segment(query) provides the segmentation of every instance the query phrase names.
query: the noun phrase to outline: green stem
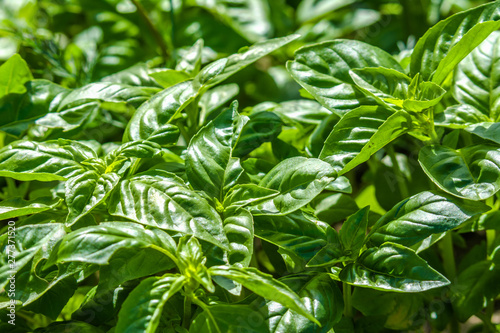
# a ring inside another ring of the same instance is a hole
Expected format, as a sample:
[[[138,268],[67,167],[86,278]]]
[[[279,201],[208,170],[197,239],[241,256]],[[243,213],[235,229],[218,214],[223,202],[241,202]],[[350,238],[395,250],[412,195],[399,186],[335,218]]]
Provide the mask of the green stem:
[[[456,266],[453,245],[452,233],[450,230],[444,237],[441,242],[441,251],[443,262],[444,269],[447,276],[450,281],[454,283],[456,275]],[[459,323],[454,316],[450,321],[450,333],[459,333],[460,331]]]
[[[352,302],[352,294],[351,287],[348,283],[343,283],[343,287],[344,305],[344,316],[348,317],[352,317],[353,315]]]
[[[186,129],[183,124],[179,121],[178,123],[177,121],[177,127],[178,127],[180,132],[182,136],[186,142],[186,145],[188,145],[190,141],[191,137]]]
[[[483,322],[483,332],[486,333],[492,333],[497,332],[496,328],[494,326],[491,322],[491,316],[493,312],[494,311],[493,302],[489,302],[487,310],[487,313],[485,314],[481,312],[477,313],[476,316],[477,317]],[[492,312],[490,314],[490,309],[491,309]],[[490,308],[490,304],[491,304],[491,308]]]
[[[450,323],[450,328],[449,332],[452,333],[460,333],[460,329],[458,321],[457,322],[456,318],[451,318]]]
[[[7,198],[12,198],[17,196],[17,187],[14,180],[12,178],[8,177],[6,177],[7,187],[8,193]]]
[[[487,254],[487,259],[489,260],[491,259],[491,255],[490,254],[493,250],[494,242],[495,244],[496,234],[496,230],[486,230],[486,234],[487,250],[488,256]]]
[[[190,295],[186,295],[186,296],[184,299],[184,313],[183,318],[182,327],[186,329],[189,329],[189,325],[191,321],[191,310],[192,296]]]
[[[160,48],[162,56],[166,63],[169,57],[169,53],[165,42],[162,36],[153,23],[144,8],[140,3],[138,0],[131,0],[137,9],[139,14],[142,18],[151,32],[154,38],[158,44]]]
[[[391,161],[392,161],[394,174],[395,174],[398,187],[399,187],[400,193],[403,199],[409,197],[409,190],[408,190],[405,178],[402,173],[397,160],[393,145],[391,144],[387,146],[387,152],[390,157]]]
[[[219,327],[217,322],[213,316],[211,312],[206,304],[199,300],[195,297],[193,297],[193,303],[194,303],[202,308],[206,313],[210,319],[213,323],[216,330],[216,332],[221,333],[223,333],[222,332]]]
[[[444,269],[449,280],[453,283],[455,279],[456,275],[456,266],[453,246],[452,235],[451,231],[444,236],[441,242],[441,251],[443,262]]]
[[[178,265],[178,261],[176,256],[172,253],[164,249],[163,248],[156,245],[150,245],[151,248],[166,255],[168,257],[174,262],[177,267]]]

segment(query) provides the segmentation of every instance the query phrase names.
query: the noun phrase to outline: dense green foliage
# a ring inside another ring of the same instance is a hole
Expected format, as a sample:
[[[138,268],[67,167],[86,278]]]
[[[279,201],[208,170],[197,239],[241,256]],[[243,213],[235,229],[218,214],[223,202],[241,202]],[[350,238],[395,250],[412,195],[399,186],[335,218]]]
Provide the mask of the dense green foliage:
[[[62,0],[0,1],[0,204],[0,332],[168,332],[217,333],[234,332],[369,333],[402,331],[497,332],[500,324],[493,319],[500,293],[500,2],[449,1],[223,0]],[[481,319],[472,328],[470,318]]]

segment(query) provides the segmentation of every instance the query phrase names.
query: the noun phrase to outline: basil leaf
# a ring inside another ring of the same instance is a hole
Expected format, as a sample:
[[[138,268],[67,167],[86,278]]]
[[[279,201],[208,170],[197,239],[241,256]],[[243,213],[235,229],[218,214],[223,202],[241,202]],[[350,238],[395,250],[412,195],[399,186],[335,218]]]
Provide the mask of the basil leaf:
[[[239,140],[243,127],[248,120],[246,116],[240,116],[237,111],[237,104],[235,101],[230,108],[224,111],[213,121],[200,130],[192,139],[188,147],[186,159],[186,172],[190,183],[193,188],[197,190],[202,190],[222,202],[227,191],[236,184],[243,171],[238,158],[233,157],[233,151]]]
[[[315,220],[309,219],[301,210],[296,212],[282,216],[254,216],[255,232],[256,236],[269,242],[281,248],[291,252],[306,260],[311,259],[319,249],[326,245],[327,241],[327,232],[330,227],[325,223]]]
[[[489,140],[497,144],[500,144],[500,123],[485,122],[487,123],[477,123],[466,127],[465,130],[484,139]]]
[[[74,262],[82,262],[102,265],[106,265],[117,250],[124,248],[132,248],[139,249],[148,247],[152,247],[160,251],[171,253],[172,257],[175,250],[175,243],[169,235],[160,230],[149,230],[138,224],[128,222],[106,222],[96,226],[92,226],[79,229],[66,235],[53,252],[50,259],[46,264],[46,268],[55,263]]]
[[[69,93],[69,90],[49,81],[43,80],[33,80],[25,83],[26,92],[22,94],[9,94],[0,99],[0,111],[3,116],[0,120],[0,129],[8,133],[13,136],[18,137],[28,129],[29,125],[39,118],[50,112],[55,112],[59,102],[65,95]]]
[[[202,54],[204,43],[202,39],[198,39],[193,46],[186,51],[176,65],[175,70],[177,71],[181,71],[186,73],[190,76],[194,76],[199,72],[201,65],[202,58]]]
[[[125,333],[139,332],[155,333],[160,322],[162,311],[166,303],[175,293],[179,292],[187,281],[184,276],[170,274],[164,277],[150,277],[142,281],[129,295],[123,304],[118,315],[118,320],[116,330]]]
[[[339,238],[341,243],[344,250],[347,254],[351,253],[357,257],[360,251],[363,246],[365,241],[368,224],[368,219],[369,207],[365,207],[349,217],[343,224],[339,232]]]
[[[454,129],[459,128],[466,128],[470,125],[483,122],[490,122],[489,117],[482,113],[478,110],[471,106],[467,105],[454,105],[456,106],[451,106],[445,109],[443,112],[436,114],[435,121],[436,125]]]
[[[471,146],[456,150],[447,147],[434,145],[424,147],[419,154],[419,161],[424,171],[438,187],[449,193],[459,197],[471,200],[483,200],[490,197],[500,190],[500,151],[497,147],[484,145]]]
[[[260,319],[262,313],[258,312],[251,306],[239,304],[215,304],[210,306],[206,306],[203,312],[197,315],[190,326],[190,332],[205,333],[243,332],[248,333],[256,333],[269,332],[264,321],[262,320],[254,320],[254,318]]]
[[[370,241],[376,245],[380,245],[387,241],[397,243],[406,246],[411,246],[421,241],[434,234],[439,234],[458,227],[472,218],[491,209],[483,203],[466,201],[447,195],[436,192],[425,191],[411,197],[400,202],[378,220],[370,232]]]
[[[454,15],[440,22],[426,32],[423,37],[419,39],[411,56],[410,71],[411,76],[415,76],[419,72],[424,80],[428,80],[432,78],[433,83],[441,84],[456,65],[487,37],[492,32],[498,29],[498,24],[490,21],[496,21],[500,18],[499,13],[499,4],[495,2],[464,11]]]
[[[331,164],[340,175],[344,174],[360,164],[368,160],[371,155],[375,153],[393,140],[407,132],[411,127],[411,118],[406,112],[400,111],[393,113],[382,107],[372,106],[362,106],[348,113],[337,123],[328,137],[320,154],[319,158]]]
[[[492,121],[496,121],[500,115],[498,108],[500,105],[500,92],[498,88],[499,72],[500,69],[498,65],[499,56],[498,54],[500,33],[494,32],[457,66],[454,77],[453,86],[453,95],[459,102],[472,107],[479,111]]]
[[[497,261],[496,263],[489,260],[483,260],[474,263],[458,275],[456,283],[452,287],[453,296],[452,301],[453,308],[459,320],[463,322],[470,318],[474,314],[478,312],[483,308],[485,299],[488,300],[495,298],[500,292],[500,286],[496,283],[500,276],[500,269]]]
[[[241,284],[258,295],[270,300],[274,301],[294,311],[310,320],[318,325],[321,325],[316,318],[311,314],[298,296],[286,285],[279,281],[274,279],[271,275],[265,274],[254,268],[239,268],[227,266],[214,266],[209,269],[210,273],[217,276],[221,276],[235,281]]]
[[[267,301],[259,297],[250,303],[259,309],[265,317],[269,332],[299,332],[303,331],[320,333],[327,332],[341,319],[343,307],[343,301],[342,296],[334,280],[326,273],[305,273],[296,275],[284,277],[280,281],[291,288],[296,292],[310,313],[321,323],[321,327],[306,318],[278,303],[274,301]]]
[[[127,218],[140,223],[162,229],[175,231],[185,235],[192,235],[226,249],[227,245],[227,239],[223,231],[223,224],[219,215],[209,204],[205,199],[187,187],[182,180],[173,174],[163,171],[157,170],[147,172],[122,180],[109,199],[108,209],[111,215]]]
[[[203,7],[217,15],[237,32],[248,40],[253,42],[261,40],[265,38],[269,38],[272,32],[272,28],[270,20],[270,11],[269,4],[263,0],[244,0],[236,3],[228,2],[201,0],[192,0],[198,5]]]
[[[232,208],[224,211],[224,217],[223,221],[224,227],[224,231],[228,239],[230,250],[228,254],[228,260],[229,264],[241,267],[248,267],[252,258],[254,245],[254,228],[253,217],[247,210],[243,209]]]
[[[348,264],[339,274],[341,281],[352,285],[380,290],[386,290],[398,292],[421,292],[427,290],[444,286],[450,283],[446,278],[429,266],[426,262],[411,250],[407,248],[397,244],[386,242],[378,248],[370,248],[361,255],[355,263]]]
[[[24,84],[29,81],[34,79],[27,64],[22,58],[19,54],[14,54],[4,63],[0,67],[0,98],[6,95],[11,94],[21,94],[26,92],[26,88]]]
[[[83,144],[75,141],[65,140],[60,140],[56,141],[37,142],[31,141],[17,141],[0,149],[0,176],[10,177],[15,179],[24,181],[35,180],[42,181],[65,180],[77,174],[84,172],[86,168],[81,163],[86,160],[97,157],[94,151]]]
[[[8,199],[0,202],[0,220],[4,220],[11,219],[17,217],[34,214],[46,211],[54,208],[62,201],[58,199],[54,199],[50,197],[42,197],[35,199],[27,201],[21,198],[17,197],[17,198]]]
[[[295,157],[284,160],[270,171],[266,175],[260,182],[259,186],[281,192],[278,195],[254,206],[251,209],[252,214],[270,215],[279,214],[287,214],[299,209],[308,203],[336,178],[336,173],[331,166],[324,162],[316,159],[301,157]]]
[[[8,233],[3,234],[0,238],[0,245],[1,253],[0,260],[2,264],[0,267],[0,287],[5,287],[10,276],[24,268],[33,258],[39,251],[44,251],[49,252],[58,240],[65,235],[64,226],[60,224],[55,223],[51,224],[46,224],[28,225],[15,229],[15,244],[9,242]],[[15,254],[15,264],[13,265],[9,261]]]
[[[113,189],[117,186],[120,180],[120,176],[114,173],[109,173],[101,175],[94,171],[88,171],[75,176],[68,180],[65,185],[66,187],[65,195],[69,213],[66,220],[66,225],[70,226],[74,224],[82,217],[87,214],[100,204],[104,202],[108,197]]]
[[[351,69],[370,67],[384,67],[403,72],[402,68],[394,58],[383,50],[365,43],[353,40],[337,40],[304,47],[296,51],[295,60],[287,63],[287,69],[295,80],[326,108],[340,116],[351,110],[363,105],[374,104],[355,89],[353,81],[349,74]],[[349,59],[348,63],[343,59]]]

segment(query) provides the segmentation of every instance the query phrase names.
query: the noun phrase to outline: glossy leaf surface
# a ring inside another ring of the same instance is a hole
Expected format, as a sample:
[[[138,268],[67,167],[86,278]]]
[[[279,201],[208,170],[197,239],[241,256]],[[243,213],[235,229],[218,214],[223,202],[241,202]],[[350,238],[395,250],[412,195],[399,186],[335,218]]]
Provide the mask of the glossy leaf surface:
[[[450,282],[443,276],[432,268],[422,259],[411,250],[403,246],[392,243],[386,243],[378,248],[371,248],[364,252],[361,256],[355,263],[347,265],[340,273],[339,277],[343,282],[358,286],[381,290],[386,290],[400,292],[419,292],[447,285]]]
[[[490,197],[500,190],[500,152],[496,146],[479,145],[477,146],[471,146],[456,150],[443,146],[427,146],[422,149],[419,154],[419,161],[423,169],[426,173],[440,188],[449,193],[462,198],[473,200],[483,200]]]

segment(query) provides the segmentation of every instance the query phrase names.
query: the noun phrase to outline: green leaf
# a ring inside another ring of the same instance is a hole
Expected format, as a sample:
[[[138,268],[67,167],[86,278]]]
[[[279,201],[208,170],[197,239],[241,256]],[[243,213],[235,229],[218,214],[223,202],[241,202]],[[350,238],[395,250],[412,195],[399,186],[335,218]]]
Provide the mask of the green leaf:
[[[28,141],[17,141],[6,146],[0,150],[0,176],[9,177],[19,180],[26,181],[34,180],[43,181],[64,180],[85,171],[85,167],[80,163],[88,159],[97,157],[94,151],[85,145],[75,141],[65,140],[40,142]]]
[[[295,60],[287,63],[287,68],[295,80],[326,108],[339,115],[343,114],[362,105],[373,104],[373,102],[366,98],[355,88],[354,83],[349,73],[352,69],[370,67],[384,67],[403,72],[402,68],[394,58],[383,50],[365,43],[353,40],[335,40],[301,48],[295,52]]]
[[[419,292],[448,285],[450,282],[443,276],[432,268],[421,258],[413,251],[400,245],[392,243],[385,243],[378,248],[370,248],[364,252],[355,263],[349,264],[341,271],[339,276],[342,281],[352,285],[374,289],[401,292]]]
[[[54,83],[44,80],[34,80],[27,82],[24,86],[26,91],[23,95],[17,94],[13,94],[7,95],[0,99],[0,112],[3,116],[0,120],[0,129],[16,137],[18,137],[27,130],[29,125],[33,123],[37,119],[45,115],[49,112],[55,112],[57,108],[57,103],[70,91]]]
[[[496,297],[500,292],[500,286],[497,282],[500,277],[500,268],[497,263],[487,260],[483,260],[474,263],[458,275],[457,280],[451,288],[453,293],[452,303],[454,311],[460,321],[464,322],[473,315],[479,312],[483,309],[486,300],[490,301]]]
[[[168,88],[156,94],[149,100],[141,105],[136,111],[129,122],[125,131],[123,139],[124,142],[139,140],[146,140],[154,136],[163,131],[165,126],[170,124],[185,107],[194,100],[199,91],[193,87],[192,81],[184,81]]]
[[[491,209],[483,203],[466,201],[447,195],[436,192],[425,191],[411,197],[400,202],[378,220],[372,229],[369,235],[370,241],[376,245],[380,245],[386,242],[393,242],[409,247],[421,241],[434,234],[439,234],[458,227],[473,217],[481,214]]]
[[[492,141],[496,143],[496,144],[500,144],[500,123],[484,122],[486,123],[479,123],[468,126],[464,129],[468,132],[478,136],[484,139]]]
[[[371,68],[370,66],[365,68],[358,68],[350,71],[350,76],[357,86],[368,92],[372,96],[382,99],[394,99],[403,100],[408,98],[409,91],[408,91],[411,80],[406,74],[396,70],[382,67]]]
[[[234,102],[230,108],[222,112],[218,117],[203,128],[192,138],[187,149],[186,164],[186,173],[191,186],[196,190],[201,190],[213,197],[222,202],[227,191],[234,186],[243,173],[243,169],[240,164],[239,159],[233,156],[234,149],[238,142],[243,127],[248,120],[246,116],[240,116],[237,111],[237,102]]]
[[[411,118],[406,112],[400,111],[393,113],[382,107],[372,106],[362,106],[348,113],[337,123],[328,137],[320,154],[319,158],[331,164],[337,171],[341,175],[351,170],[358,165],[368,160],[371,155],[375,153],[393,140],[407,132],[411,127]]]
[[[198,39],[193,46],[186,51],[176,65],[175,70],[180,71],[187,73],[190,77],[196,75],[199,71],[201,67],[202,57],[202,53],[204,44],[203,39]]]
[[[478,110],[471,106],[467,105],[455,105],[447,108],[441,113],[436,114],[435,119],[435,123],[436,125],[454,129],[461,128],[466,128],[470,125],[483,122],[489,122],[491,121],[488,116],[485,115]]]
[[[116,331],[126,333],[138,332],[155,333],[160,322],[163,309],[166,303],[175,293],[179,292],[187,281],[184,276],[174,275],[169,275],[162,277],[150,277],[142,281],[129,295],[123,304],[118,315],[118,321],[116,327]]]
[[[128,179],[122,180],[119,185],[111,195],[108,207],[110,214],[130,219],[137,222],[162,229],[175,231],[185,235],[192,235],[223,248],[227,248],[227,239],[223,231],[223,224],[219,215],[203,197],[187,187],[182,180],[173,174],[159,170],[155,170],[136,175]]]
[[[24,268],[32,259],[36,255],[38,251],[50,251],[57,241],[65,235],[64,226],[61,224],[54,223],[48,224],[28,225],[21,227],[15,229],[14,234],[11,233],[10,236],[15,235],[13,244],[9,241],[8,232],[0,236],[0,245],[1,253],[0,260],[1,264],[0,269],[0,287],[2,288],[6,285],[11,274],[14,274]],[[11,266],[12,262],[8,262],[15,256],[15,265]]]
[[[266,106],[266,110],[277,114],[286,125],[294,126],[298,128],[305,128],[314,125],[319,125],[323,119],[324,119],[333,113],[323,107],[317,102],[313,100],[290,100],[278,104],[270,103],[270,102],[259,104],[263,107]]]
[[[50,278],[50,274],[41,278],[36,272],[36,263],[37,259],[35,256],[31,269],[23,272],[18,272],[16,278],[16,288],[17,286],[16,298],[23,303],[23,310],[30,311],[43,314],[53,320],[57,319],[64,307],[73,295],[77,287],[77,282],[73,274],[64,274],[53,279]]]
[[[115,252],[122,248],[137,249],[137,250],[148,247],[152,247],[157,250],[169,253],[173,256],[175,252],[175,243],[171,237],[166,233],[158,229],[152,230],[146,229],[142,226],[138,224],[129,222],[104,222],[99,225],[81,228],[66,235],[53,252],[45,267],[55,263],[74,262],[81,262],[102,265],[106,265]]]
[[[327,244],[319,251],[315,255],[307,264],[307,267],[330,267],[336,264],[342,262],[349,261],[352,259],[350,257],[351,253],[345,251],[338,234],[336,230],[332,228],[327,228],[326,232],[327,238]]]
[[[97,286],[92,288],[86,295],[78,309],[71,314],[71,318],[74,320],[78,320],[87,322],[97,326],[104,324],[111,318],[116,317],[122,304],[135,285],[128,285],[126,286],[120,286],[108,290],[100,291]]]
[[[500,114],[500,91],[498,87],[500,78],[500,68],[498,64],[499,59],[500,37],[500,33],[494,32],[480,45],[458,65],[454,75],[453,88],[453,96],[461,103],[473,107],[492,120],[496,122]]]
[[[260,181],[259,186],[278,191],[281,193],[271,199],[267,200],[252,207],[251,214],[261,214],[265,215],[282,214],[287,214],[297,210],[308,203],[336,178],[336,173],[330,165],[317,159],[301,157],[294,157],[285,160],[277,165]]]
[[[298,5],[296,14],[298,19],[299,23],[303,23],[309,21],[314,21],[328,15],[332,12],[356,2],[356,0],[303,0]]]
[[[148,74],[154,79],[154,80],[164,88],[168,88],[173,86],[179,83],[189,80],[191,76],[185,72],[180,70],[165,69],[163,70],[156,70]]]
[[[26,88],[24,84],[29,81],[34,79],[27,64],[18,53],[11,57],[4,63],[0,67],[0,98],[11,93],[16,94],[21,94],[26,92]]]
[[[368,225],[368,221],[369,205],[349,217],[343,224],[339,232],[339,238],[343,248],[345,252],[350,253],[357,257],[360,251],[363,246],[365,241]]]
[[[289,43],[298,37],[296,34],[291,36],[273,39],[253,45],[243,52],[231,55],[227,58],[220,59],[204,67],[192,81],[186,81],[179,83],[160,92],[155,95],[148,101],[139,107],[128,124],[124,136],[124,142],[142,139],[147,139],[152,136],[166,124],[169,124],[178,117],[181,111],[199,95],[204,93],[210,88],[220,83],[237,72],[273,51]]]
[[[27,201],[21,198],[17,197],[17,198],[8,199],[0,202],[0,220],[4,220],[11,219],[17,217],[34,214],[49,210],[54,208],[62,201],[59,199],[54,199],[50,197],[42,197],[35,199]]]
[[[195,237],[183,236],[179,241],[176,253],[178,267],[183,275],[190,279],[190,289],[197,289],[196,285],[192,285],[193,280],[200,284],[212,293],[215,291],[215,286],[213,285],[211,275],[205,265],[207,258],[205,257],[199,242]]]
[[[492,32],[498,29],[497,22],[485,22],[488,21],[496,21],[500,19],[499,12],[499,3],[495,2],[464,11],[456,14],[440,22],[426,32],[422,38],[420,38],[415,47],[411,56],[410,71],[412,77],[419,73],[425,81],[432,79],[434,83],[441,84],[456,65],[487,37]]]
[[[66,221],[66,225],[70,226],[77,222],[82,217],[89,213],[96,207],[105,201],[119,182],[121,177],[115,173],[107,173],[101,175],[94,171],[87,171],[69,179],[65,185],[66,189],[65,194],[66,202],[69,212]]]
[[[408,99],[403,102],[403,106],[404,110],[408,111],[419,112],[425,110],[434,106],[438,104],[444,96],[446,92],[443,88],[436,84],[432,82],[423,82],[419,84],[416,96],[412,99]]]
[[[241,130],[241,134],[239,140],[236,145],[234,151],[234,156],[245,156],[263,144],[263,143],[273,141],[281,133],[282,127],[282,123],[279,117],[273,113],[269,112],[258,112],[251,114]]]
[[[229,190],[224,199],[223,204],[224,207],[243,207],[254,204],[259,201],[261,201],[272,198],[279,194],[279,191],[274,190],[265,188],[257,185],[251,184],[239,184],[234,186]]]
[[[137,248],[124,248],[117,250],[109,260],[109,264],[100,268],[99,272],[100,276],[98,288],[98,292],[103,292],[117,287],[125,282],[154,274],[171,269],[176,265],[164,254],[152,248],[147,247],[138,250]]]
[[[39,125],[49,128],[61,128],[65,131],[73,130],[86,124],[97,118],[101,109],[105,109],[114,110],[120,112],[128,111],[129,107],[133,109],[145,101],[150,97],[150,93],[146,88],[129,86],[113,83],[104,82],[100,83],[92,83],[72,91],[64,96],[58,105],[57,112],[48,114],[35,122]]]
[[[308,218],[301,210],[296,212],[282,216],[254,216],[255,232],[256,236],[295,254],[307,261],[313,257],[319,249],[326,245],[327,241],[327,230],[331,228],[326,223]]]
[[[223,217],[224,231],[228,239],[230,251],[228,253],[228,260],[229,264],[241,267],[247,267],[250,263],[253,254],[254,232],[254,224],[252,215],[245,209],[232,208],[224,211]]]
[[[244,0],[236,2],[226,1],[193,0],[196,4],[205,8],[213,13],[242,36],[248,40],[253,42],[268,38],[272,35],[273,28],[270,21],[270,11],[269,4],[263,0]]]
[[[484,145],[471,146],[456,150],[443,146],[432,145],[421,148],[419,155],[419,161],[424,171],[438,187],[449,193],[462,198],[473,200],[483,200],[490,197],[500,190],[500,151],[497,147]]]
[[[347,195],[340,193],[324,193],[317,197],[317,199],[313,203],[315,210],[314,214],[321,220],[326,222],[331,225],[335,223],[339,222],[345,219],[360,209],[354,200],[354,199]]]
[[[274,301],[266,301],[265,299],[259,298],[253,301],[252,305],[259,308],[259,312],[263,313],[270,332],[307,332],[324,333],[329,332],[333,325],[341,319],[343,308],[343,301],[342,296],[335,282],[328,274],[322,273],[311,273],[289,276],[283,278],[279,281],[290,287],[300,298],[302,302],[311,314],[321,323],[321,327],[313,322],[280,304]]]
[[[217,333],[234,332],[257,333],[270,333],[266,326],[266,324],[261,318],[262,314],[249,305],[233,304],[215,304],[210,306],[206,306],[203,312],[196,316],[190,326],[189,332],[196,333]]]
[[[104,331],[95,326],[89,324],[84,322],[72,321],[58,321],[52,323],[46,327],[37,328],[34,332],[37,333],[64,333],[69,331],[83,333],[104,333]]]
[[[320,325],[319,321],[313,316],[302,302],[300,298],[285,284],[275,279],[270,275],[263,273],[256,269],[251,267],[245,268],[239,268],[227,266],[214,266],[209,269],[211,274],[224,277],[232,280],[243,285],[245,287],[258,295],[270,300],[274,301],[294,311],[315,323]]]
[[[287,36],[272,39],[257,43],[247,48],[242,49],[241,52],[232,55],[226,58],[220,59],[204,67],[195,78],[195,82],[202,85],[204,91],[220,83],[239,71],[263,57],[297,39],[299,35],[295,34]]]
[[[367,318],[371,319],[375,316],[383,320],[384,327],[394,330],[409,330],[416,326],[419,326],[418,322],[421,318],[419,313],[424,305],[422,294],[395,293],[364,288],[355,288],[352,297],[352,304],[357,309]],[[443,306],[438,309],[444,311]],[[439,315],[445,315],[440,312]]]
[[[121,84],[131,86],[161,88],[161,87],[155,80],[150,77],[151,70],[147,64],[143,63],[138,63],[138,64],[113,74],[107,76],[101,79],[100,78],[100,82],[108,82]]]
[[[114,104],[121,104],[126,103],[135,107],[138,106],[150,97],[150,90],[145,88],[107,82],[95,82],[74,90],[62,98],[58,105],[58,113],[61,113],[80,104],[92,101],[98,101],[108,103],[110,107]]]
[[[200,124],[204,124],[206,119],[210,119],[210,118],[219,108],[223,106],[236,96],[239,92],[239,86],[234,83],[217,86],[209,90],[201,96],[199,104],[200,108]]]

